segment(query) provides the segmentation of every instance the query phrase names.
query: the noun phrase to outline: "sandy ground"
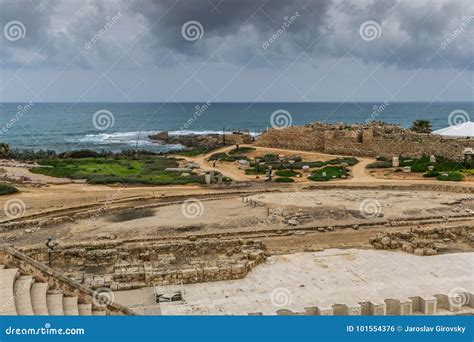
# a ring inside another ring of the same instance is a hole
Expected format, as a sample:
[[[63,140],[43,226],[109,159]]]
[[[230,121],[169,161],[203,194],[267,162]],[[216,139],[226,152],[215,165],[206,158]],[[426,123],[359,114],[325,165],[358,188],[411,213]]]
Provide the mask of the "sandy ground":
[[[243,279],[217,282],[158,287],[157,290],[164,293],[181,290],[184,294],[184,302],[164,303],[160,308],[154,303],[153,288],[115,292],[115,299],[118,303],[135,308],[138,312],[151,314],[161,310],[164,315],[244,315],[251,313],[276,314],[278,310],[288,310],[304,313],[307,307],[326,307],[336,304],[344,304],[350,306],[358,306],[358,302],[368,301],[379,302],[385,299],[406,299],[417,296],[430,297],[436,294],[448,294],[458,289],[474,292],[474,276],[469,266],[474,260],[474,253],[461,253],[423,257],[387,251],[329,249],[320,252],[273,256],[271,261],[256,267]]]
[[[464,209],[474,209],[474,200],[466,201],[466,194],[423,191],[392,191],[333,189],[314,190],[310,191],[254,194],[247,198],[256,200],[260,204],[255,206],[243,201],[239,194],[234,194],[218,199],[212,199],[215,195],[199,200],[189,194],[189,190],[194,190],[197,197],[198,189],[182,189],[188,195],[178,202],[162,203],[160,207],[135,212],[133,216],[126,219],[121,218],[119,214],[109,214],[65,223],[47,227],[33,233],[20,230],[0,233],[0,239],[6,239],[14,234],[14,240],[9,240],[17,244],[24,245],[43,240],[50,236],[63,243],[95,241],[98,235],[114,235],[118,239],[178,238],[192,234],[199,235],[220,235],[246,233],[255,233],[264,234],[269,231],[347,224],[369,224],[380,222],[380,226],[373,229],[379,229],[387,219],[399,220],[447,215],[455,215],[454,211],[462,201]],[[297,226],[289,226],[283,219],[297,214]],[[378,210],[379,217],[362,216],[362,210]],[[358,245],[365,245],[369,237],[361,233],[361,238],[356,238]],[[342,236],[341,244],[350,242],[354,237]],[[332,247],[337,241],[328,241]]]

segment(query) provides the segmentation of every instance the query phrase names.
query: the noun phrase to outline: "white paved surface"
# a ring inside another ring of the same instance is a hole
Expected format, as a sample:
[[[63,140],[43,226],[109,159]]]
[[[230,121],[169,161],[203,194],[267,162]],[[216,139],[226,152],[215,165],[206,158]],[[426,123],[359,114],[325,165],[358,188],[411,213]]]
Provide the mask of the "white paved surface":
[[[243,279],[236,280],[162,287],[164,291],[177,290],[184,290],[184,303],[167,303],[161,306],[161,312],[166,315],[183,314],[187,315],[226,314],[246,314],[259,311],[265,314],[276,314],[276,310],[287,309],[297,312],[304,312],[304,307],[327,306],[334,304],[351,304],[367,300],[402,299],[415,296],[431,296],[435,294],[447,294],[455,288],[462,288],[472,293],[474,289],[474,253],[460,253],[422,257],[404,253],[387,251],[348,249],[346,250],[330,249],[321,252],[274,256],[273,261],[258,266]],[[148,307],[137,311],[146,314],[156,312],[153,295],[153,288],[143,288],[139,290],[115,292],[115,298],[118,303],[137,308]]]

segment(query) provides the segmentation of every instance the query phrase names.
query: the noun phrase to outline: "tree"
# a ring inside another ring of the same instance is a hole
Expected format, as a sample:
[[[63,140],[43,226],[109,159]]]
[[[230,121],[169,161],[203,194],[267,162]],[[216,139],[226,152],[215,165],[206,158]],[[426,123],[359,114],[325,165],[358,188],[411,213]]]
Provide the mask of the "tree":
[[[431,133],[432,129],[432,126],[430,121],[428,120],[415,120],[412,125],[411,130],[418,133]]]

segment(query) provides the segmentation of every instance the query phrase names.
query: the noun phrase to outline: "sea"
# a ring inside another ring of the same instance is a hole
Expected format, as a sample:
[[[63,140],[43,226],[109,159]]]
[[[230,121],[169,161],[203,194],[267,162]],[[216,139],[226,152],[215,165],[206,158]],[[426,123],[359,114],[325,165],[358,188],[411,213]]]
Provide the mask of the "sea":
[[[450,126],[454,114],[464,120],[474,120],[474,102],[317,102],[289,103],[285,102],[245,103],[178,102],[164,103],[30,103],[0,103],[0,142],[8,143],[14,149],[54,150],[60,152],[79,149],[104,150],[116,152],[127,149],[144,149],[156,152],[165,152],[184,148],[179,145],[162,144],[151,141],[148,136],[165,130],[172,134],[228,133],[234,131],[248,132],[256,136],[272,127],[285,127],[289,125],[303,125],[317,121],[328,123],[368,123],[372,121],[383,121],[409,128],[413,121],[420,119],[430,120],[434,130]]]

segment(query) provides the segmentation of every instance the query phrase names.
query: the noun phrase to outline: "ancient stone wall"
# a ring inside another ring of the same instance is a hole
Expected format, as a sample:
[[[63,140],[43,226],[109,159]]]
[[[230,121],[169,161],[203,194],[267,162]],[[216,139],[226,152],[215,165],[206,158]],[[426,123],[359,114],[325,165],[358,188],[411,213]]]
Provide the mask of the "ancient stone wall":
[[[390,158],[395,155],[401,155],[411,157],[420,157],[424,155],[431,155],[440,156],[450,159],[462,160],[464,149],[468,147],[474,148],[474,139],[463,139],[447,138],[431,134],[420,134],[397,126],[380,123],[373,123],[369,125],[345,125],[341,124],[329,125],[318,123],[314,123],[303,126],[294,126],[283,129],[271,129],[257,138],[256,144],[260,146],[320,152],[334,154],[364,156],[382,156]]]
[[[265,259],[264,246],[260,242],[251,240],[224,240],[211,239],[192,242],[187,241],[172,243],[142,243],[100,242],[86,246],[80,245],[64,246],[54,251],[53,256],[53,267],[61,269],[71,277],[79,282],[92,288],[109,287],[113,290],[123,290],[137,288],[146,286],[202,282],[243,278],[251,269]],[[49,257],[44,247],[24,249],[25,253],[40,262],[46,262]]]

